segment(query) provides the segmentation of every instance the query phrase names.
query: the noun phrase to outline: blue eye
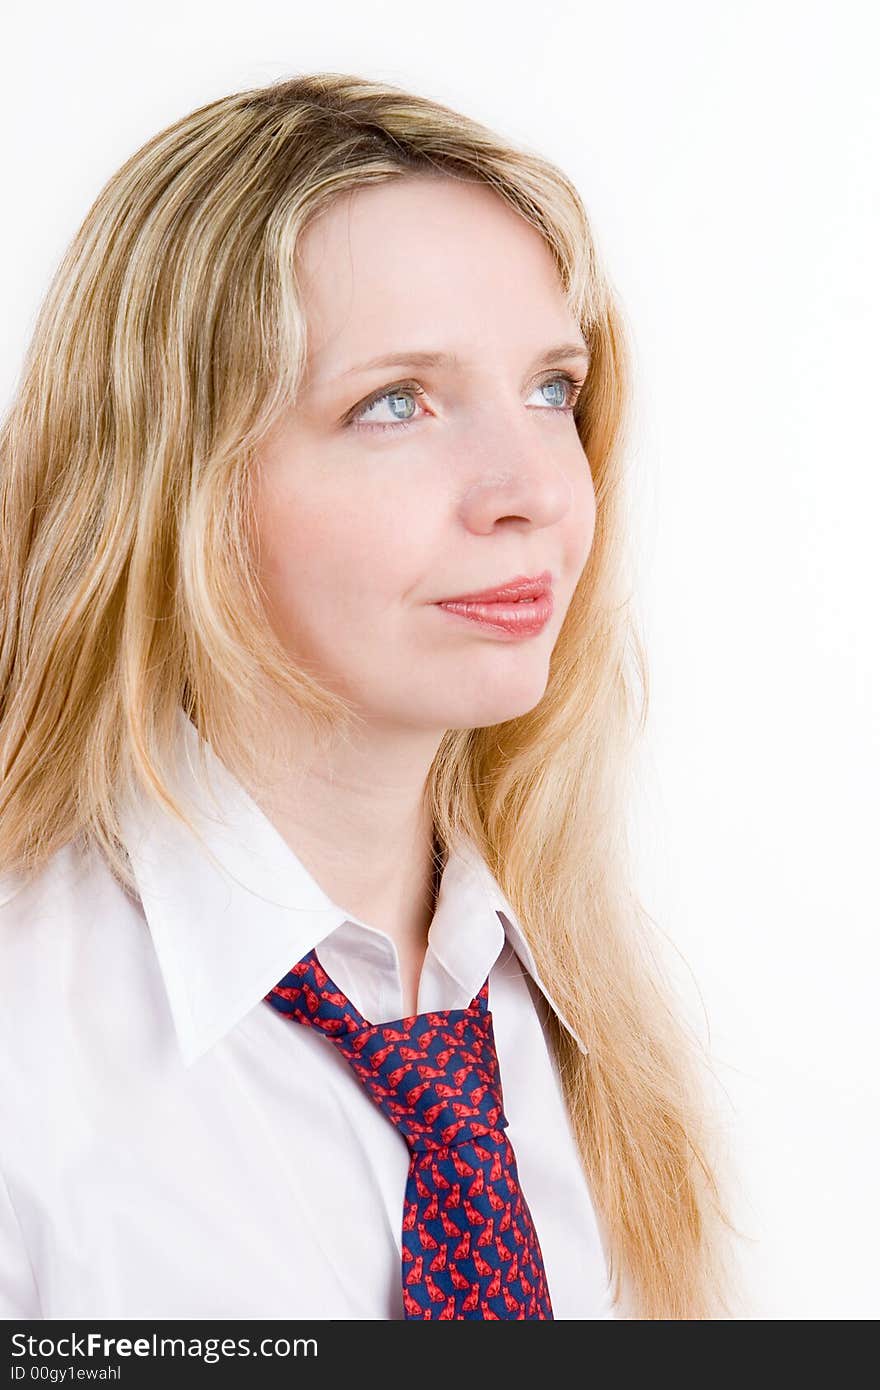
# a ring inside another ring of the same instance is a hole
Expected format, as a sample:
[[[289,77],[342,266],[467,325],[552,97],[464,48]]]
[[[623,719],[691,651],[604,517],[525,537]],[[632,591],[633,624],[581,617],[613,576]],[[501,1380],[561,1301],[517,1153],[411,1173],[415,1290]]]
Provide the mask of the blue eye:
[[[407,396],[419,398],[426,394],[423,388],[416,383],[408,383],[386,389],[369,399],[363,406],[359,407],[352,420],[358,427],[378,429],[395,429],[407,423],[415,413],[414,405],[409,415],[394,424],[387,424],[380,422],[369,422],[365,425],[361,424],[367,411],[387,401],[393,410],[399,403],[405,403]]]
[[[405,382],[381,389],[356,409],[344,422],[358,429],[369,430],[395,430],[403,428],[415,417],[415,405],[408,414],[395,423],[371,422],[365,420],[366,413],[381,403],[388,402],[393,411],[399,406],[405,407],[407,397],[424,398],[427,393],[417,382]],[[545,413],[572,415],[584,378],[578,379],[563,371],[539,384],[535,389],[543,391],[551,387],[556,388],[557,405]]]

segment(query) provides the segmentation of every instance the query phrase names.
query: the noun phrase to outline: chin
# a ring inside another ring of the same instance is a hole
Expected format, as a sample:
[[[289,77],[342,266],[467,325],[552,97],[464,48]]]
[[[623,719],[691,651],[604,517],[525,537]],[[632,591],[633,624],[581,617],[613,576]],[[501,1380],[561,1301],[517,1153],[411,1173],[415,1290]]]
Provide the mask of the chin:
[[[471,713],[462,715],[460,708],[457,712],[459,722],[447,724],[448,728],[477,728],[488,727],[521,717],[531,712],[540,702],[546,691],[546,682],[542,682],[539,687],[535,685],[528,691],[523,691],[520,697],[516,698],[509,690],[495,700],[484,698],[474,702]]]

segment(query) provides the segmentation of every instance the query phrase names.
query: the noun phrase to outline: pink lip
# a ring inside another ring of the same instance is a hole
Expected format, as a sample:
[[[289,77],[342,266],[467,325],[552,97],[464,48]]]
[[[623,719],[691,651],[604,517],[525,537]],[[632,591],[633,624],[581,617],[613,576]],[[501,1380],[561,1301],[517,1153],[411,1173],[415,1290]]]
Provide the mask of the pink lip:
[[[553,612],[553,598],[551,590],[547,590],[533,600],[481,603],[458,601],[446,601],[436,605],[457,620],[474,623],[485,630],[515,638],[537,635],[545,626]]]
[[[517,576],[494,588],[459,595],[439,601],[443,604],[454,603],[484,603],[515,602],[520,599],[539,598],[552,589],[552,574],[548,569],[536,576]]]

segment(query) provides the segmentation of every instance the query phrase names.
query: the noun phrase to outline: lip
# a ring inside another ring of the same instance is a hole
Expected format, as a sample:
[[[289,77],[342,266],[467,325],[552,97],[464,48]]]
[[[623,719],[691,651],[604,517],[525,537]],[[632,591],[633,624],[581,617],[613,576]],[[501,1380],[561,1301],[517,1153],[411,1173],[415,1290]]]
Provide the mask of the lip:
[[[514,603],[522,599],[539,599],[547,595],[552,588],[552,574],[548,569],[536,576],[518,575],[500,585],[491,588],[450,597],[437,601],[441,604],[456,603]]]
[[[440,602],[436,606],[458,622],[467,622],[495,635],[515,639],[535,636],[543,630],[552,615],[554,605],[552,591],[546,589],[542,594],[530,600],[484,603],[453,601]]]

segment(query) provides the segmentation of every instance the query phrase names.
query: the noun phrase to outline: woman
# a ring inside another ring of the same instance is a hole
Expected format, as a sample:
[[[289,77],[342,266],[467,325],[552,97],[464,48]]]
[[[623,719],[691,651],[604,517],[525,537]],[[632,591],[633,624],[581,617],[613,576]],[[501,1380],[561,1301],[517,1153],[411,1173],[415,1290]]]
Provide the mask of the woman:
[[[676,1018],[627,884],[624,826],[625,759],[638,715],[628,657],[642,655],[627,604],[622,459],[628,393],[626,334],[576,190],[557,168],[449,109],[375,81],[324,73],[223,97],[156,136],[112,177],[85,219],[49,292],[2,436],[2,666],[0,670],[0,949],[7,996],[0,1039],[3,1199],[0,1307],[14,1317],[713,1318],[724,1306],[721,1208],[693,1045]]]

